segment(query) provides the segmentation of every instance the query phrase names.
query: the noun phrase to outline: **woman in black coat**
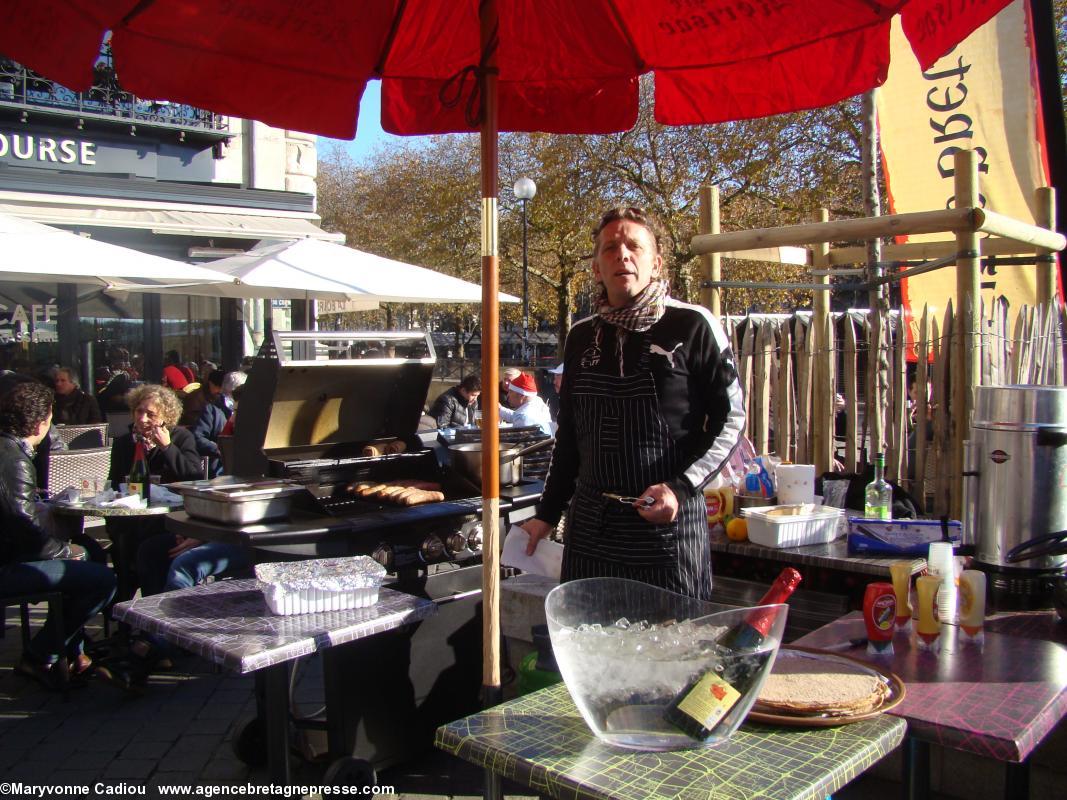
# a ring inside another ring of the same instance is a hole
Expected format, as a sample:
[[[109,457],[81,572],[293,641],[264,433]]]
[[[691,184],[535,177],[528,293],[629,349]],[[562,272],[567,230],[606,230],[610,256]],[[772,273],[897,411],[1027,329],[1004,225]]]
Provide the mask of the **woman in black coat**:
[[[115,439],[112,448],[110,478],[114,483],[125,482],[133,463],[136,436],[143,442],[149,473],[164,483],[196,479],[204,477],[201,461],[192,433],[177,426],[183,406],[174,391],[157,384],[144,384],[128,392],[126,399],[133,417],[130,433]]]

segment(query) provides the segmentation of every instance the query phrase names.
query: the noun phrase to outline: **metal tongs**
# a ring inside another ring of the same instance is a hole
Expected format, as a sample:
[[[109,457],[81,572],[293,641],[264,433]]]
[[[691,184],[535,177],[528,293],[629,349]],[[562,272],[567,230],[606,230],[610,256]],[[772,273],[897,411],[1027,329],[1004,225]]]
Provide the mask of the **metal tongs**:
[[[603,492],[602,495],[605,499],[614,500],[625,505],[632,506],[640,505],[645,507],[649,507],[654,504],[655,500],[651,496],[639,497],[626,496],[607,492]]]

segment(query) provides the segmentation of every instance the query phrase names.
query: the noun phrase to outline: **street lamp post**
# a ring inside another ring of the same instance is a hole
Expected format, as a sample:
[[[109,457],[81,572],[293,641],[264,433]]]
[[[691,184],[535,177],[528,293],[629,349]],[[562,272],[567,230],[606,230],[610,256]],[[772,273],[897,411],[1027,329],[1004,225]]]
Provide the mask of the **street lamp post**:
[[[529,297],[528,274],[527,221],[527,202],[536,195],[537,188],[535,182],[531,179],[524,177],[517,180],[513,187],[515,197],[522,201],[522,218],[523,240],[522,254],[523,260],[523,290],[522,294],[523,314],[522,341],[523,341],[522,356],[524,363],[530,364],[529,329]]]

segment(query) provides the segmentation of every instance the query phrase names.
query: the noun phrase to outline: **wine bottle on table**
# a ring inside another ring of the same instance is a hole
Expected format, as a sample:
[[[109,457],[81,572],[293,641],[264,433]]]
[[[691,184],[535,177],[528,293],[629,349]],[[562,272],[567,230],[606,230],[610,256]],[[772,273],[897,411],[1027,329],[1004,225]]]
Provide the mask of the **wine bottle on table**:
[[[136,494],[148,501],[150,492],[150,477],[143,442],[139,437],[135,437],[135,444],[133,461],[127,479],[127,491],[131,494]]]
[[[706,740],[730,710],[760,676],[764,665],[771,656],[771,651],[762,653],[758,651],[774,622],[779,609],[755,608],[716,642],[721,651],[717,669],[703,673],[687,685],[675,698],[665,712],[666,720],[697,740]],[[784,603],[800,583],[801,575],[796,569],[786,568],[779,575],[760,601],[758,606],[764,606]]]
[[[870,519],[891,519],[892,501],[892,487],[885,479],[884,475],[885,469],[885,454],[880,452],[876,454],[875,465],[875,479],[865,487],[865,502],[864,517]]]

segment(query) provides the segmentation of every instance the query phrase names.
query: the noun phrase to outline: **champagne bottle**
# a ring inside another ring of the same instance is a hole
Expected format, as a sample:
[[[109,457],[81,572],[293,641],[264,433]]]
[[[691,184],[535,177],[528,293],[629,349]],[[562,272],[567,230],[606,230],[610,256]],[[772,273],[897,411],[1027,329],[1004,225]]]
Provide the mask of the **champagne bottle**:
[[[876,455],[875,464],[875,476],[873,481],[868,484],[865,490],[865,502],[864,517],[870,519],[891,519],[892,499],[892,487],[884,478],[885,462],[885,454],[879,451]]]
[[[150,478],[145,454],[143,441],[139,437],[135,437],[135,445],[133,461],[127,479],[127,491],[131,494],[136,494],[148,500],[149,492]]]
[[[721,654],[715,669],[705,672],[689,683],[675,698],[664,713],[666,720],[693,738],[702,741],[708,739],[734,706],[761,675],[773,651],[759,652],[758,648],[763,643],[780,609],[755,608],[716,642]],[[761,607],[785,602],[801,581],[801,574],[793,568],[786,568],[779,575],[759,603]]]

